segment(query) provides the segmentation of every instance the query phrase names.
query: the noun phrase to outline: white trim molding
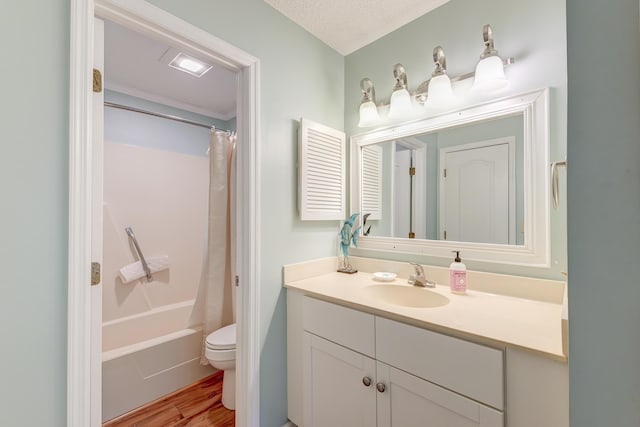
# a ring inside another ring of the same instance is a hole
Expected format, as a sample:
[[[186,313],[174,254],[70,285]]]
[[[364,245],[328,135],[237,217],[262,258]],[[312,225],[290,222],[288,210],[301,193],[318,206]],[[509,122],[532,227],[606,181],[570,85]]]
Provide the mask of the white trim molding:
[[[67,369],[67,426],[89,426],[91,417],[91,299],[90,278],[91,248],[91,217],[92,151],[87,141],[91,141],[92,133],[92,93],[93,29],[94,21],[93,2],[89,0],[71,0],[71,11],[69,121],[69,177],[68,300]]]
[[[142,0],[71,0],[70,55],[69,191],[68,306],[67,406],[67,425],[71,427],[99,427],[91,424],[91,389],[90,364],[92,356],[90,327],[92,322],[90,275],[91,251],[92,155],[92,119],[93,16],[110,20],[144,34],[163,39],[169,44],[186,47],[213,62],[238,73],[238,186],[238,253],[242,262],[238,269],[240,284],[237,296],[238,349],[237,368],[237,407],[236,426],[259,426],[259,412],[260,308],[257,281],[260,275],[259,254],[259,135],[259,92],[260,68],[258,59],[214,36]]]

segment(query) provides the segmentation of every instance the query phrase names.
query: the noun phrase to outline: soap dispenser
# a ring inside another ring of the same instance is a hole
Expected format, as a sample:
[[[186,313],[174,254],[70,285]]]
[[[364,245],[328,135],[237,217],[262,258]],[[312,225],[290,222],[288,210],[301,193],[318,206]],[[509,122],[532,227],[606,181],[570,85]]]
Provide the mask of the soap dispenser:
[[[455,259],[450,265],[450,289],[452,293],[459,294],[466,294],[467,285],[466,272],[466,268],[465,264],[460,261],[462,261],[459,254],[460,251],[453,251],[456,255]]]

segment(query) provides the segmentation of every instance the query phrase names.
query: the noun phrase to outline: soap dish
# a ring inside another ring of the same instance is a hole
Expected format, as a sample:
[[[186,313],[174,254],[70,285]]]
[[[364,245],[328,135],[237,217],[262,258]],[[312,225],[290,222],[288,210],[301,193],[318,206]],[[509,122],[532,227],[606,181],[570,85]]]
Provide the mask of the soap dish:
[[[397,276],[395,273],[389,272],[377,272],[373,273],[373,279],[377,281],[385,282],[389,282],[394,280]]]

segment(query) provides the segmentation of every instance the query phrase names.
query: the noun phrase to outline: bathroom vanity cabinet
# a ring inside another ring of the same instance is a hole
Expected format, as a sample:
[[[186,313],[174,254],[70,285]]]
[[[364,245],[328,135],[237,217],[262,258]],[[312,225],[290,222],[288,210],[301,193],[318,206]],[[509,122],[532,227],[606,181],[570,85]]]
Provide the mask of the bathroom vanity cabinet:
[[[317,427],[342,425],[357,426],[419,426],[427,420],[434,426],[470,426],[493,427],[503,426],[503,351],[471,343],[308,297],[303,297],[303,425]]]
[[[568,427],[568,377],[567,364],[506,347],[484,345],[404,323],[358,309],[314,298],[294,289],[287,289],[288,333],[288,389],[289,419],[300,427],[348,426],[404,427],[429,425],[434,426],[530,427],[545,425],[557,427]]]

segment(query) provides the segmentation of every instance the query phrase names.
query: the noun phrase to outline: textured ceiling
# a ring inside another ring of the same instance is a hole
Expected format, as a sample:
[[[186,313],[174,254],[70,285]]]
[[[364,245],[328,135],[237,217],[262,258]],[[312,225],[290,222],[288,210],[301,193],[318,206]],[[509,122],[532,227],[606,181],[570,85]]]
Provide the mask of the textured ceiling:
[[[178,50],[111,22],[105,20],[105,88],[117,91],[219,119],[227,120],[235,116],[236,104],[236,74],[216,65],[202,77],[198,78],[168,66],[167,63],[177,55]]]
[[[449,1],[450,0],[263,0],[268,4],[301,26],[341,54],[346,55],[370,43]]]

